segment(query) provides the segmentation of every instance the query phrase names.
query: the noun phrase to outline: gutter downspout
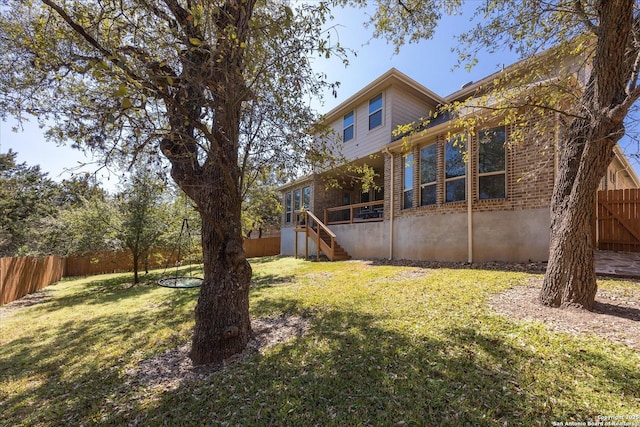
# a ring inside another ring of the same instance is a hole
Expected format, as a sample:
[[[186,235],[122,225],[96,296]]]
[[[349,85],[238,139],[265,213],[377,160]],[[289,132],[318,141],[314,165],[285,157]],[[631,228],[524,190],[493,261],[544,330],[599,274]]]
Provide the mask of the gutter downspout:
[[[473,222],[472,199],[472,187],[471,178],[472,158],[470,150],[471,146],[471,135],[467,134],[467,153],[468,159],[466,171],[466,175],[467,205],[467,217],[468,239],[468,263],[472,265],[473,259]]]
[[[389,231],[389,260],[393,260],[394,234],[394,214],[393,216],[394,210],[394,157],[392,152],[387,148],[382,151],[386,154],[389,155],[391,160],[390,179],[390,197],[389,222],[390,226]]]

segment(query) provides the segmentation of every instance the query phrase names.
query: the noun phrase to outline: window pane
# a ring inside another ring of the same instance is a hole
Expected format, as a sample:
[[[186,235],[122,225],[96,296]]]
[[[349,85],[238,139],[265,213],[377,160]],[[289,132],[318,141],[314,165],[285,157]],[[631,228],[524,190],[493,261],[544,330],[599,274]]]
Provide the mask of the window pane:
[[[437,185],[433,184],[422,187],[421,192],[421,205],[423,206],[428,205],[432,205],[436,204],[436,186]]]
[[[285,210],[286,212],[290,212],[292,209],[291,210],[292,202],[292,195],[290,192],[285,194]]]
[[[446,178],[451,178],[465,175],[465,165],[463,155],[463,150],[462,143],[458,140],[454,140],[446,142],[445,156]]]
[[[289,192],[285,194],[285,210],[286,214],[285,217],[285,221],[286,223],[290,223],[292,219],[291,217],[292,199],[292,194]]]
[[[408,155],[404,156],[404,185],[403,189],[406,190],[413,188],[413,173],[414,167],[413,154]]]
[[[484,130],[479,133],[479,173],[483,173],[501,171],[505,170],[505,127],[498,127],[492,129]]]
[[[424,184],[436,181],[437,169],[437,149],[435,144],[422,148],[420,154],[420,164],[421,168],[420,173],[421,184]]]
[[[301,206],[301,191],[302,190],[298,189],[294,191],[294,205],[293,203],[294,210],[299,210]]]
[[[373,98],[369,102],[369,130],[373,129],[381,125],[382,125],[382,93]]]
[[[411,208],[413,204],[413,190],[409,190],[402,193],[404,194],[403,199],[403,209]]]
[[[343,121],[343,127],[345,128],[351,125],[353,125],[354,121],[354,115],[353,111],[351,111],[344,116]]]
[[[380,187],[374,190],[374,200],[378,201],[383,200],[384,200],[384,189],[381,187]]]
[[[343,118],[343,141],[345,142],[353,139],[354,135],[354,114],[352,110],[351,112],[347,113]]]
[[[483,176],[479,177],[479,199],[498,199],[506,197],[505,182],[505,174],[499,174],[497,175]]]
[[[465,200],[465,179],[463,178],[455,180],[446,182],[446,202],[452,202],[461,201]]]
[[[382,94],[380,94],[370,100],[369,103],[369,112],[370,114],[378,110],[382,109]]]
[[[349,126],[349,127],[344,129],[343,132],[343,142],[346,142],[354,138],[354,128],[353,126]]]
[[[381,125],[382,125],[382,110],[379,110],[369,116],[369,130],[371,130]]]
[[[303,190],[303,206],[305,210],[309,210],[310,206],[311,192],[311,188],[309,187],[304,187]]]

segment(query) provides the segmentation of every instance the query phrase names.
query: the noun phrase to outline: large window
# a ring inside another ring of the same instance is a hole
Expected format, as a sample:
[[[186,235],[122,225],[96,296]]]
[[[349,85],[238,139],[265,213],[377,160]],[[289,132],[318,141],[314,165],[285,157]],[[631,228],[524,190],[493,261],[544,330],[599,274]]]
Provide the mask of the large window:
[[[354,138],[354,112],[352,111],[343,116],[343,142],[346,142]]]
[[[478,196],[480,200],[493,199],[498,199],[506,197],[505,149],[506,135],[505,127],[497,127],[479,132],[478,173],[479,171],[478,192]]]
[[[436,204],[437,192],[436,193],[437,169],[437,144],[433,144],[420,149],[420,204],[424,206]]]
[[[403,155],[404,167],[403,200],[402,208],[405,209],[413,207],[413,179],[414,167],[413,154],[409,154],[404,156]]]
[[[465,183],[466,167],[463,154],[463,144],[459,137],[447,142],[445,146],[445,202],[451,202],[464,201],[466,198],[466,188]]]
[[[293,193],[293,207],[294,211],[299,211],[301,207],[301,189],[296,189]]]
[[[382,93],[372,98],[369,102],[369,131],[382,125],[382,112],[383,106]]]
[[[311,194],[311,187],[307,186],[308,187],[304,187],[302,191],[303,193],[302,208],[305,210],[309,210],[310,208]]]
[[[292,219],[292,193],[288,191],[285,195],[285,222],[287,223],[291,223]]]

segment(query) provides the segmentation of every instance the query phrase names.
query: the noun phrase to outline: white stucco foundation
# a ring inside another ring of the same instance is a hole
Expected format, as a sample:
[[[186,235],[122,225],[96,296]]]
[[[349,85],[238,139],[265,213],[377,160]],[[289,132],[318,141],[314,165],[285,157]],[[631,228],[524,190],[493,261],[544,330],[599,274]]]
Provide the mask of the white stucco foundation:
[[[473,231],[473,262],[503,261],[512,262],[545,261],[548,257],[550,216],[548,207],[543,209],[479,212],[473,213],[472,227]],[[411,216],[395,219],[393,234],[393,258],[432,261],[451,261],[464,262],[468,261],[468,218],[466,213]],[[336,241],[355,259],[390,258],[390,226],[388,221],[382,222],[333,225],[328,227],[336,234]],[[295,252],[295,233],[293,228],[283,228],[281,232],[281,254],[293,256]],[[305,237],[303,233],[298,233],[298,256],[305,256]],[[316,254],[316,243],[309,239],[309,256]]]

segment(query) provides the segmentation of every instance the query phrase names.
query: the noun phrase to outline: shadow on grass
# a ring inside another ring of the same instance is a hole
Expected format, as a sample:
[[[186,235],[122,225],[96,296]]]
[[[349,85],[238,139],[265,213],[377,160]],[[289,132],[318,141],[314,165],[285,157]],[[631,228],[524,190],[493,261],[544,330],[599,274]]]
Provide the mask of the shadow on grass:
[[[119,411],[130,406],[131,390],[122,374],[124,366],[164,347],[174,347],[184,343],[184,338],[179,331],[184,330],[184,323],[192,324],[191,312],[186,312],[179,301],[173,300],[169,303],[156,305],[145,312],[120,313],[116,315],[97,317],[84,321],[69,321],[46,330],[13,340],[0,348],[0,376],[3,382],[16,382],[14,392],[3,396],[0,392],[0,425],[74,425],[99,424],[106,407],[111,411]],[[154,329],[169,329],[177,332],[167,338],[152,339]]]
[[[575,383],[559,383],[552,390],[537,386],[534,376],[528,374],[533,363],[544,369],[544,362],[532,349],[508,343],[499,335],[480,334],[476,330],[462,326],[451,328],[443,337],[406,335],[379,326],[378,318],[353,312],[330,310],[311,314],[311,330],[307,336],[237,364],[229,369],[211,374],[206,380],[182,384],[176,389],[164,393],[148,408],[137,407],[128,413],[109,415],[107,422],[117,424],[133,419],[151,425],[294,425],[298,426],[389,425],[469,425],[478,426],[509,425],[550,425],[552,421],[574,419],[578,421],[595,417],[599,412],[581,401]],[[610,378],[614,393],[637,395],[632,379],[640,379],[639,373],[601,355],[568,351],[567,357],[580,358],[584,365],[576,369],[598,369],[602,378]],[[276,310],[302,311],[294,298],[264,302],[254,309],[258,312],[272,312]],[[555,393],[565,396],[570,403],[552,405],[549,397]],[[577,397],[571,401],[573,392]]]
[[[311,308],[295,297],[257,299],[252,305],[252,313],[259,316],[277,313],[296,314],[310,318],[310,331],[306,336],[249,358],[199,381],[183,382],[175,388],[149,388],[129,380],[121,367],[185,342],[183,335],[156,343],[148,341],[154,328],[179,328],[190,321],[191,312],[182,307],[194,294],[177,290],[175,297],[148,310],[65,323],[53,331],[45,331],[42,340],[34,335],[17,339],[0,348],[0,377],[13,380],[28,379],[19,391],[0,397],[0,425],[293,425],[297,426],[392,425],[471,425],[475,426],[512,425],[550,425],[552,421],[584,421],[600,414],[600,409],[582,401],[584,388],[592,385],[575,381],[582,372],[593,371],[600,382],[591,391],[639,399],[640,372],[603,352],[562,349],[567,362],[559,365],[560,358],[549,360],[531,348],[517,344],[503,328],[488,332],[461,324],[437,331],[410,332],[379,316],[327,306]],[[91,281],[81,293],[87,301],[122,302],[123,298],[149,292],[149,284],[128,288],[126,278]],[[538,383],[538,371],[558,369],[572,380]],[[260,292],[285,280],[269,274],[254,291]],[[115,346],[119,349],[117,356],[109,356]],[[71,297],[62,304],[79,303]]]
[[[248,261],[252,264],[265,264],[276,261],[282,258],[287,258],[286,256],[276,255],[274,256],[269,256],[253,258],[249,258]]]
[[[295,276],[289,275],[285,276],[274,274],[254,274],[251,281],[251,288],[255,290],[268,288],[282,284],[286,283],[290,283],[295,280]]]
[[[133,273],[114,276],[106,275],[100,275],[78,280],[78,290],[71,295],[58,297],[41,308],[46,310],[53,311],[61,308],[84,304],[109,304],[137,297],[150,292],[157,288],[157,281],[163,277],[172,277],[176,274],[175,270],[170,273],[152,272],[140,275],[140,283],[133,284]],[[186,298],[191,299],[198,292],[196,287],[192,289],[174,289],[174,297],[181,299]],[[178,275],[189,275],[191,268],[185,266],[177,271]],[[192,274],[197,275],[195,270]]]

